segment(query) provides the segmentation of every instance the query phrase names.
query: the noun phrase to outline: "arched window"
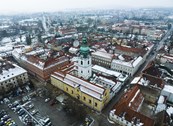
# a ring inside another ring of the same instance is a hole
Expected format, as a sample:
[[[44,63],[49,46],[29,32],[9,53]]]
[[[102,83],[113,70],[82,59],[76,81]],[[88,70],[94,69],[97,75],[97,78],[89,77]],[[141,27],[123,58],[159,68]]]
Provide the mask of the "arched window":
[[[90,63],[88,60],[88,65]]]
[[[81,65],[83,65],[83,61],[81,61]]]

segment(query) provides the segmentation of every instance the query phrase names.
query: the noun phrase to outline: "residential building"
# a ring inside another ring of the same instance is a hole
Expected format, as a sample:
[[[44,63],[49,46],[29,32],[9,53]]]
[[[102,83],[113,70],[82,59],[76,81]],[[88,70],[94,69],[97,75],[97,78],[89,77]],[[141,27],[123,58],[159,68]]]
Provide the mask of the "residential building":
[[[116,78],[116,80],[122,82],[124,84],[128,78],[128,75],[127,74],[123,74],[119,72],[113,70],[107,69],[101,66],[95,65],[92,67],[92,71],[95,73],[103,76]]]
[[[74,28],[67,28],[63,27],[65,28],[60,28],[58,31],[60,35],[64,36],[65,35],[70,35],[78,33],[76,32],[78,31]]]
[[[173,61],[173,56],[169,54],[157,54],[156,58],[159,62],[163,64],[167,63],[171,63],[172,65]]]
[[[133,76],[137,71],[141,65],[145,62],[146,58],[149,54],[151,51],[153,47],[153,44],[149,43],[146,43],[145,46],[147,47],[143,48],[136,48],[125,46],[118,46],[120,45],[114,46],[116,47],[108,50],[113,53],[109,53],[104,49],[100,49],[92,53],[92,60],[93,64],[105,67],[106,68],[107,68],[118,71],[119,72]]]
[[[119,72],[127,74],[131,76],[132,76],[136,73],[140,66],[141,65],[143,64],[143,58],[141,56],[133,58],[130,58],[130,61],[128,56],[128,58],[124,58],[126,57],[122,55],[119,55],[117,59],[112,60],[111,67],[111,69],[115,70]]]
[[[154,122],[155,122],[151,114],[149,117],[146,113],[142,113],[145,112],[141,109],[144,107],[142,106],[146,104],[144,95],[141,91],[141,89],[137,86],[139,85],[135,85],[135,86],[127,91],[121,98],[111,111],[109,115],[109,119],[114,122],[118,123],[119,125],[126,126],[141,126],[139,125],[148,126],[154,126]],[[150,109],[149,111],[151,111]]]
[[[112,54],[107,53],[104,49],[101,49],[97,51],[92,53],[91,56],[92,54],[92,63],[97,65],[102,66],[106,68],[110,68],[111,67],[111,63],[114,55]]]
[[[19,51],[14,50],[14,51],[13,55],[15,59],[19,62],[21,66],[27,70],[28,70],[29,73],[36,77],[41,81],[46,81],[50,80],[50,74],[54,72],[56,69],[60,68],[65,65],[69,63],[69,58],[61,52],[53,51],[49,49],[39,48],[35,48],[37,49],[24,53]],[[21,53],[17,53],[19,52]]]
[[[7,92],[13,90],[13,89],[26,84],[29,81],[27,71],[15,64],[11,64],[13,63],[7,61],[3,59],[0,59],[0,92],[2,93]]]
[[[159,66],[155,66],[157,65],[153,62],[150,62],[142,72],[140,76],[139,77],[135,77],[132,81],[131,84],[137,84],[150,87],[150,88],[154,88],[157,89],[162,90],[165,84],[162,78],[162,72],[159,68]]]
[[[169,85],[165,85],[162,91],[161,90],[161,95],[165,96],[167,101],[168,101],[172,103],[173,103],[173,86]]]

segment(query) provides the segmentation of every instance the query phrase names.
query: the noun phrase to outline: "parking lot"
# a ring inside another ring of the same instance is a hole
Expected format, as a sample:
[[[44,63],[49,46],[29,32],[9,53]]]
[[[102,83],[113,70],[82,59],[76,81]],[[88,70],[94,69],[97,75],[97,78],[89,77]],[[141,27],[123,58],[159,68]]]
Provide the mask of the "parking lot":
[[[73,111],[71,107],[70,108],[71,104],[69,105],[68,105],[64,103],[56,102],[58,101],[54,99],[56,98],[47,98],[47,97],[43,95],[39,95],[39,93],[33,93],[36,95],[31,95],[32,93],[36,91],[33,91],[26,93],[19,96],[10,98],[8,102],[4,102],[0,104],[0,110],[4,110],[3,109],[9,113],[9,116],[15,121],[18,126],[29,125],[40,125],[44,126],[45,124],[44,120],[49,119],[51,119],[47,122],[51,122],[50,125],[57,126],[76,126],[81,124],[82,123],[80,119],[79,119],[82,113],[80,109],[79,112],[77,112],[78,110]],[[77,102],[76,104],[71,106],[76,106]],[[46,126],[50,126],[47,124],[45,126]],[[0,101],[4,101],[4,99]]]

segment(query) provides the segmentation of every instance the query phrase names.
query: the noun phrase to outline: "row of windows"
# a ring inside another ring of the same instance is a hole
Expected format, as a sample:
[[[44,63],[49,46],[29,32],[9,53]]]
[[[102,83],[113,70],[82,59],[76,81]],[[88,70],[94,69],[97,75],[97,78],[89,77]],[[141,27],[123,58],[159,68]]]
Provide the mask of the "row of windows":
[[[1,85],[2,86],[7,88],[11,86],[11,84],[6,84],[5,86],[2,82]],[[16,88],[16,85],[12,85],[15,86]],[[16,84],[16,82],[13,83]]]
[[[90,73],[89,69],[88,72],[89,73]],[[83,71],[80,72],[83,73]]]
[[[83,65],[83,61],[81,61],[81,65]],[[90,61],[88,61],[88,64],[90,64]]]
[[[110,65],[110,62],[106,61],[108,60],[104,61],[104,60],[93,59],[93,61],[94,61],[106,64]]]
[[[83,100],[86,101],[86,97],[84,96],[83,95]],[[91,99],[88,100],[90,104],[92,103]],[[94,106],[95,104],[95,107],[97,107],[97,103],[95,102]]]
[[[86,101],[86,97],[84,95],[83,100]],[[92,102],[90,98],[89,101],[90,105]],[[95,101],[95,107],[97,107],[97,103]],[[72,95],[74,93],[72,89],[71,92]],[[68,91],[68,88],[66,86],[66,91]],[[78,90],[77,89],[77,91],[78,91]]]
[[[132,72],[132,69],[125,68],[122,66],[116,65],[112,65],[113,68],[118,69],[124,70],[130,72]]]
[[[11,79],[7,81],[4,82],[4,84],[11,83],[11,82],[15,84],[16,82],[15,83],[16,79],[14,78],[12,79]],[[24,80],[27,78],[23,77]],[[22,76],[17,77],[20,78]],[[2,83],[1,85],[3,85]]]

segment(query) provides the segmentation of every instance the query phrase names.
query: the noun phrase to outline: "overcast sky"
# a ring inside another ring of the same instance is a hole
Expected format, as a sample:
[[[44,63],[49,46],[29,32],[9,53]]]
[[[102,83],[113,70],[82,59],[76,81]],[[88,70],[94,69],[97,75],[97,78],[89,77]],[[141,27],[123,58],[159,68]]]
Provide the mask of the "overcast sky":
[[[136,7],[173,7],[173,0],[1,0],[0,3],[0,13],[6,13],[13,12],[11,13],[18,12],[33,12],[52,11],[57,11],[66,9],[83,8],[97,8],[95,9],[102,8],[114,8],[129,7],[127,8]]]

